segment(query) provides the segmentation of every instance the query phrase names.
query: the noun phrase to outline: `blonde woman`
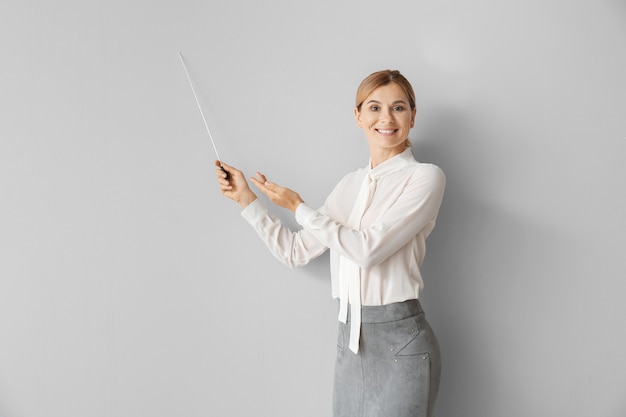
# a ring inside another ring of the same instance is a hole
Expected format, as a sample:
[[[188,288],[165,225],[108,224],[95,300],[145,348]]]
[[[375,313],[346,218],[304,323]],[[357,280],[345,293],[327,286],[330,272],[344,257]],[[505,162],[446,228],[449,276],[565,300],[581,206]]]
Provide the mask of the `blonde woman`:
[[[333,400],[333,417],[431,417],[438,389],[440,374],[440,351],[436,336],[426,320],[418,299],[424,285],[420,269],[425,253],[425,241],[433,229],[444,194],[445,176],[437,166],[416,161],[411,150],[408,135],[415,122],[415,96],[412,86],[399,71],[383,70],[372,74],[363,80],[357,91],[354,115],[367,140],[371,158],[367,166],[345,176],[333,190],[320,209],[312,208],[294,191],[271,182],[260,172],[250,181],[274,203],[293,211],[301,230],[294,232],[285,227],[260,203],[240,170],[219,161],[215,162],[230,174],[230,178],[219,168],[216,173],[221,192],[241,206],[242,214],[277,258],[291,267],[303,265],[330,249],[332,297],[339,299],[339,329]]]

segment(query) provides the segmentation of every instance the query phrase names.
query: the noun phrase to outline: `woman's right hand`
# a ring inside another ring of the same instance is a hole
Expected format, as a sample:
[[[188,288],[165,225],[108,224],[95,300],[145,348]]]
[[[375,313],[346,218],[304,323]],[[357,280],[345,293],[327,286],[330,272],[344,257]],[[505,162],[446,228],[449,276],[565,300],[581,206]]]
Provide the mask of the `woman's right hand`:
[[[238,203],[244,209],[258,197],[253,193],[249,187],[243,172],[220,161],[215,161],[217,180],[221,191],[224,196]],[[222,168],[229,174],[229,178],[226,180],[227,174],[220,168]]]

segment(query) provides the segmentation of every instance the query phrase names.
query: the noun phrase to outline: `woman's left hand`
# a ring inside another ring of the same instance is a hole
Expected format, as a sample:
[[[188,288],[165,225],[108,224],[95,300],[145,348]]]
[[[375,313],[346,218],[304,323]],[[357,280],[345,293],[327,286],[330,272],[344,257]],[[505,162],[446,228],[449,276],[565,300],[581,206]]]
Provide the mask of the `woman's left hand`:
[[[300,204],[304,202],[302,198],[295,191],[278,185],[274,183],[269,182],[263,174],[257,172],[257,178],[251,177],[250,180],[274,203],[278,205],[294,212],[298,206]]]

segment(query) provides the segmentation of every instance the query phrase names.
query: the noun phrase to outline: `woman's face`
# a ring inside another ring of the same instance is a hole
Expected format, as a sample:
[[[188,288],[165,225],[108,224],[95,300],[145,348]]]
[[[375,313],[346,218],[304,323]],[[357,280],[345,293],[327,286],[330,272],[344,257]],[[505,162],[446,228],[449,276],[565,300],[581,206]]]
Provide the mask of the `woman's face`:
[[[394,82],[376,89],[363,101],[360,111],[355,108],[355,116],[357,124],[364,132],[368,140],[371,153],[380,152],[394,154],[401,153],[405,148],[405,142],[408,137],[410,129],[414,126],[415,114],[415,109],[411,109],[408,97],[402,88]]]

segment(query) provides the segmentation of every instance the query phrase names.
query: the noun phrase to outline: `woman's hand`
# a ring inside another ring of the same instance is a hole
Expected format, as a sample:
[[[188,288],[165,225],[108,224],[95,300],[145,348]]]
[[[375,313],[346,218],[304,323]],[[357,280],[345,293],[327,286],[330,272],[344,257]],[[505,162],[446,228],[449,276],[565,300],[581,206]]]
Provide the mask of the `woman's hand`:
[[[215,160],[217,180],[221,191],[224,196],[238,203],[242,208],[246,207],[258,197],[250,189],[243,173],[233,167]],[[230,178],[226,180],[227,174],[220,168],[223,168],[229,174]]]
[[[274,203],[278,205],[294,212],[298,206],[300,204],[304,202],[297,192],[292,190],[267,181],[266,177],[257,171],[257,178],[250,178],[251,181]]]

